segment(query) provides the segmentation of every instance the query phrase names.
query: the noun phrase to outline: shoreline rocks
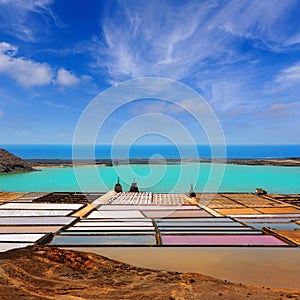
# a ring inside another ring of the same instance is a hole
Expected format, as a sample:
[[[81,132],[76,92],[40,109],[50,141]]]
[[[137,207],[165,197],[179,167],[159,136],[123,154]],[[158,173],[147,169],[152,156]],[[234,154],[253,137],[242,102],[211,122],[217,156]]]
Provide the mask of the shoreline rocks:
[[[9,174],[14,173],[29,172],[36,171],[32,166],[31,164],[3,149],[0,149],[0,174]]]

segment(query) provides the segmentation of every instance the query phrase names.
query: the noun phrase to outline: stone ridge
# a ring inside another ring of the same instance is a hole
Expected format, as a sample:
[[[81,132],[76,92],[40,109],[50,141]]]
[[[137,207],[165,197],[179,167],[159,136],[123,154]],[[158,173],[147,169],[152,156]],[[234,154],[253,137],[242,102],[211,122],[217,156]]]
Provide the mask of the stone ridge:
[[[16,173],[23,172],[29,172],[34,171],[36,170],[32,168],[31,164],[28,163],[22,159],[3,149],[0,149],[0,174]]]

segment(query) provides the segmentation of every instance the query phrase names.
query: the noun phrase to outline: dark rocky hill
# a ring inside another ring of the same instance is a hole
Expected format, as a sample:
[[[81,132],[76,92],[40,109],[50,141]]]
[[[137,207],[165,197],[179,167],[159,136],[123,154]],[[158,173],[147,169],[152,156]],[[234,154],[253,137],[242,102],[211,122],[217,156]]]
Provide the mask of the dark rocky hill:
[[[30,164],[18,157],[14,155],[3,149],[0,149],[0,174],[14,173],[25,172],[35,171]]]

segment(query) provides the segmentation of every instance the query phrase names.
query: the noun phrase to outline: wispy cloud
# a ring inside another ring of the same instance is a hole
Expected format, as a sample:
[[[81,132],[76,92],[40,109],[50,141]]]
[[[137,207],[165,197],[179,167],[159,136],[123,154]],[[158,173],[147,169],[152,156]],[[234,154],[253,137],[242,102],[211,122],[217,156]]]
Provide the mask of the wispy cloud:
[[[124,5],[122,9],[125,13],[117,18],[106,18],[103,23],[103,35],[106,45],[100,45],[100,63],[104,64],[112,78],[119,79],[129,78],[143,76],[164,76],[176,79],[184,77],[193,64],[201,58],[206,47],[201,36],[202,29],[200,25],[208,9],[205,5],[201,5],[191,2],[186,5],[171,6],[164,2],[153,1],[152,3],[136,2],[130,7]],[[190,44],[193,43],[193,48]]]
[[[0,111],[0,118],[4,116],[4,112],[1,108]]]
[[[280,120],[285,119],[293,115],[298,111],[299,105],[294,104],[290,103],[283,103],[277,102],[279,103],[275,103],[271,104],[268,110],[268,115],[267,113],[266,117],[269,118]]]
[[[265,92],[268,93],[276,93],[281,92],[289,88],[295,87],[299,87],[300,81],[300,62],[297,62],[280,70],[276,76],[274,77],[272,81],[270,81],[266,82],[265,87]]]
[[[58,27],[62,27],[63,25],[61,21],[55,15],[51,9],[51,5],[53,2],[53,0],[12,0],[14,1],[6,0],[0,0],[0,11],[1,29],[7,33],[16,37],[21,40],[31,42],[36,42],[40,37],[40,35],[38,39],[38,33],[45,32],[48,26],[49,21],[54,24]],[[39,23],[36,22],[38,17]]]
[[[273,51],[280,51],[288,47],[293,46],[300,47],[299,31],[300,27],[300,23],[296,22],[297,25],[292,28],[283,24],[289,24],[294,18],[295,22],[298,18],[298,14],[300,7],[299,1],[295,0],[286,1],[276,0],[270,0],[262,1],[258,0],[246,1],[234,0],[228,2],[218,13],[210,25],[213,27],[218,27],[225,31],[233,35],[252,40],[255,47],[261,47]]]
[[[100,65],[106,67],[110,76],[116,80],[144,76],[163,76],[179,80],[188,76],[192,76],[201,69],[214,65],[215,69],[219,65],[229,64],[249,59],[248,55],[240,51],[241,40],[251,41],[253,47],[267,48],[273,51],[277,51],[287,46],[299,46],[299,28],[288,29],[280,24],[289,18],[292,10],[299,8],[300,3],[296,1],[264,1],[255,0],[251,1],[200,1],[177,2],[174,6],[167,1],[135,2],[120,2],[116,15],[110,15],[105,18],[102,24],[103,35],[94,49],[94,56]]]

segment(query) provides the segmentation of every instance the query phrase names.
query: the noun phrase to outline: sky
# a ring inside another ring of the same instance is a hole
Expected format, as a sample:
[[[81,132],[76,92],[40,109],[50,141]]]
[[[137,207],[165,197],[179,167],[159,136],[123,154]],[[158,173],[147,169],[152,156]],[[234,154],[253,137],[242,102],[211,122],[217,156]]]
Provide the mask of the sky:
[[[127,80],[146,77],[159,77],[178,81],[192,88],[204,98],[218,118],[227,144],[300,144],[300,0],[248,0],[174,1],[137,0],[133,1],[95,0],[0,0],[0,144],[71,144],[77,123],[85,109],[98,94]],[[99,131],[98,142],[105,144],[110,143],[116,133],[129,121],[139,117],[139,133],[144,121],[149,123],[149,114],[160,114],[180,123],[192,136],[196,143],[205,143],[209,138],[194,125],[188,111],[179,110],[171,103],[149,98],[144,100],[138,99],[121,107],[108,117],[104,126]],[[136,139],[142,143],[164,143],[168,138],[168,131],[164,130],[164,137],[158,131],[151,135],[145,130],[145,135]],[[196,99],[181,99],[189,104],[190,111],[202,109]],[[173,127],[168,123],[168,129],[171,135]],[[112,97],[111,102],[119,100]]]

